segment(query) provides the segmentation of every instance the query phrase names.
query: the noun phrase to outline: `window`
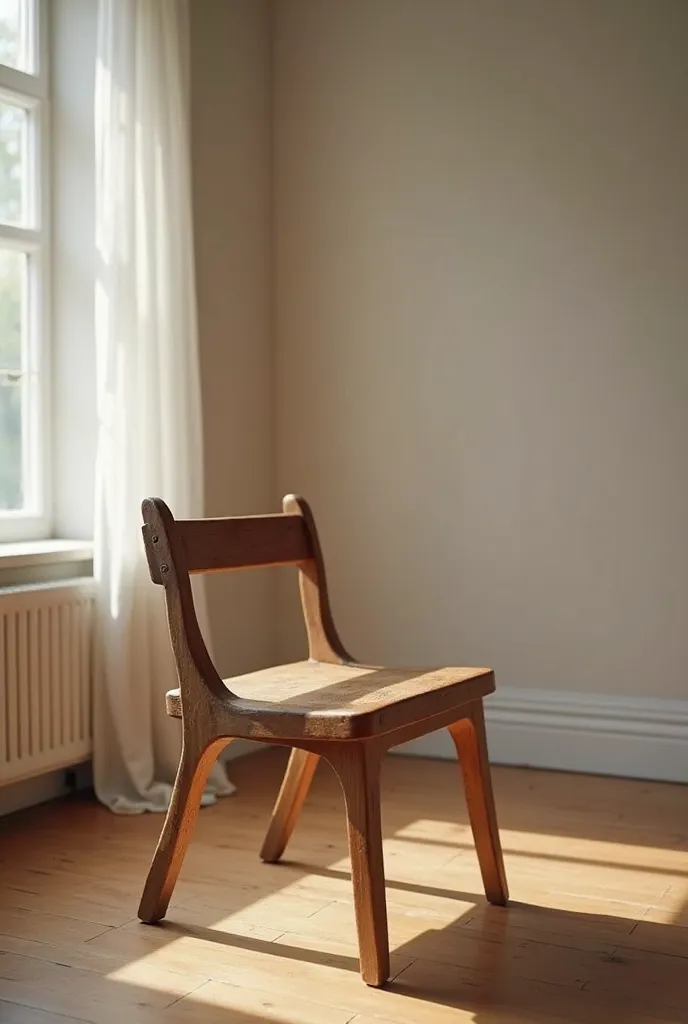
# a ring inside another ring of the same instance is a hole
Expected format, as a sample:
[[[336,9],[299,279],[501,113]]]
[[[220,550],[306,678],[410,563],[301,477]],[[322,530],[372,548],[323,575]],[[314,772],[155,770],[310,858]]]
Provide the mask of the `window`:
[[[47,469],[45,436],[47,424],[46,335],[48,289],[47,120],[48,83],[46,61],[46,0],[0,0],[0,541],[45,537],[49,532]]]

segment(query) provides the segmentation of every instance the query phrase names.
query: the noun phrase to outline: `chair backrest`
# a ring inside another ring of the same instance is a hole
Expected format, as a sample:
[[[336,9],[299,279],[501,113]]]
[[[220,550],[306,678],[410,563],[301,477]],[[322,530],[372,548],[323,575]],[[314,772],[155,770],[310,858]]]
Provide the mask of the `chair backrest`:
[[[296,565],[314,556],[304,520],[300,515],[277,514],[271,515],[216,519],[175,521],[187,570],[191,573],[199,573],[282,565]]]
[[[298,565],[315,557],[314,544],[305,518],[297,505],[297,512],[239,517],[189,520],[176,520],[161,499],[153,498],[145,501],[142,507],[144,521],[143,534],[152,581],[163,585],[168,581],[164,578],[170,567],[163,569],[165,563],[159,561],[161,531],[165,533],[175,570],[192,574],[284,565]]]
[[[283,501],[283,512],[278,514],[218,519],[176,520],[167,506],[160,498],[147,498],[142,504],[144,540],[151,579],[167,589],[168,616],[179,599],[185,631],[192,648],[200,649],[200,633],[193,608],[189,574],[203,573],[272,566],[294,565],[299,568],[301,600],[308,637],[310,657],[322,661],[349,662],[353,660],[343,647],[336,631],[329,606],[324,564],[314,520],[310,508],[304,499],[289,495]],[[180,639],[173,635],[173,645]]]

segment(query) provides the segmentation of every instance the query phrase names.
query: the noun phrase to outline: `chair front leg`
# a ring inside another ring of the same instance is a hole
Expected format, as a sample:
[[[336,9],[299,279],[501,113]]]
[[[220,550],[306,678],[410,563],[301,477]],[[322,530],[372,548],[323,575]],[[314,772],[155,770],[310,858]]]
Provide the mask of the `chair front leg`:
[[[149,924],[154,924],[164,918],[196,820],[206,780],[214,762],[222,748],[228,743],[228,739],[217,739],[208,745],[201,744],[185,734],[180,762],[167,814],[144,888],[138,912],[140,920]]]
[[[325,755],[338,775],[345,796],[355,912],[359,945],[361,976],[367,984],[376,987],[383,985],[389,978],[389,949],[380,810],[380,772],[382,751],[371,743],[344,742],[335,745]]]
[[[260,857],[264,862],[271,863],[277,862],[283,854],[307,796],[319,759],[319,755],[293,747],[277,799],[273,811],[269,827],[260,852]]]
[[[506,905],[509,896],[497,820],[488,755],[482,699],[466,707],[465,716],[448,728],[455,744],[463,776],[467,806],[486,896],[491,904]]]

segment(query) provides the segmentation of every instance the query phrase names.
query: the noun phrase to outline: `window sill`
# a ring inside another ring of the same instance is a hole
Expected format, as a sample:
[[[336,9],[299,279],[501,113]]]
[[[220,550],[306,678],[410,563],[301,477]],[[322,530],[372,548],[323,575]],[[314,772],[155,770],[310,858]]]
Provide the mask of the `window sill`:
[[[93,541],[51,539],[19,542],[0,543],[0,587],[23,584],[39,583],[82,576],[91,576],[93,565]]]
[[[4,543],[0,543],[0,568],[21,568],[29,566],[69,562],[74,561],[90,561],[93,557],[93,542],[55,539],[45,540]]]

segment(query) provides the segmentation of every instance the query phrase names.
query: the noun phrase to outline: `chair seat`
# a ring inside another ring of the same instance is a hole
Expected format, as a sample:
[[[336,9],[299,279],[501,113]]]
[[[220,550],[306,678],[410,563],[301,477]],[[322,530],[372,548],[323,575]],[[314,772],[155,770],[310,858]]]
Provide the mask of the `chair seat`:
[[[484,696],[495,689],[493,672],[486,668],[449,667],[413,669],[391,669],[352,664],[335,664],[313,661],[304,661],[275,667],[223,680],[228,689],[225,709],[230,719],[236,716],[234,735],[259,738],[296,737],[355,739],[388,732],[413,722],[439,715]],[[179,688],[166,693],[167,714],[181,718],[181,701]]]

